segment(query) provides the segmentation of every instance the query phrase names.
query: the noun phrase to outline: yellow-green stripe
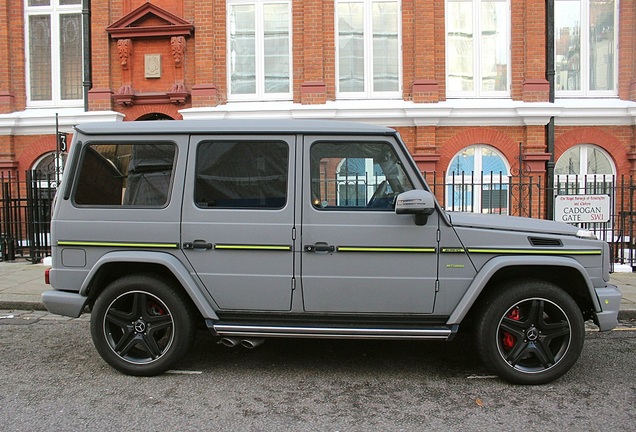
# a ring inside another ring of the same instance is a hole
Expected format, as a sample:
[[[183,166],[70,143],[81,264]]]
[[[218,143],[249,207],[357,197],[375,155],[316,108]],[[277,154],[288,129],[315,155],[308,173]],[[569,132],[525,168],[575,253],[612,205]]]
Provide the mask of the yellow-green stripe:
[[[499,254],[526,254],[549,255],[602,255],[602,250],[577,250],[555,249],[500,249],[478,248],[468,248],[469,253]]]
[[[97,247],[118,247],[141,248],[178,248],[179,245],[175,243],[145,243],[123,242],[107,242],[91,241],[87,242],[73,241],[58,241],[58,246],[74,246]]]
[[[433,253],[437,250],[434,248],[427,248],[405,247],[368,247],[346,246],[340,246],[336,249],[340,252],[395,252],[418,253]]]
[[[253,250],[276,251],[291,251],[292,247],[288,245],[252,245],[230,244],[215,244],[215,249],[224,250]]]

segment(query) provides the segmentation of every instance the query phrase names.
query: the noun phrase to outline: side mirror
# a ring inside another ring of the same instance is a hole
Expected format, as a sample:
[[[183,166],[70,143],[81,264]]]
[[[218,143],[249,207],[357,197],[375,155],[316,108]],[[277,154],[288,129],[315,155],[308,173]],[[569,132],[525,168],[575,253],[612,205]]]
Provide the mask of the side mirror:
[[[425,225],[427,221],[428,216],[434,213],[435,209],[435,200],[433,196],[430,192],[423,190],[412,190],[398,194],[396,201],[395,210],[396,214],[414,214],[416,225]]]

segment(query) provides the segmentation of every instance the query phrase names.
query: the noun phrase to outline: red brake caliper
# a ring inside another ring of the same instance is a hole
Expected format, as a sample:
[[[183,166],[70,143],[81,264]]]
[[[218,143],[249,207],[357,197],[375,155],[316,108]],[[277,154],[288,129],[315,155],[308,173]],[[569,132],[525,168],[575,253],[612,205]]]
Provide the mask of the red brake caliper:
[[[502,339],[502,343],[505,350],[511,350],[515,344],[516,339],[513,335],[508,332],[503,332]],[[518,307],[515,307],[509,311],[509,312],[505,317],[512,320],[519,321],[520,319],[520,312]]]
[[[149,313],[154,316],[165,315],[165,311],[155,302],[152,302],[149,306]]]

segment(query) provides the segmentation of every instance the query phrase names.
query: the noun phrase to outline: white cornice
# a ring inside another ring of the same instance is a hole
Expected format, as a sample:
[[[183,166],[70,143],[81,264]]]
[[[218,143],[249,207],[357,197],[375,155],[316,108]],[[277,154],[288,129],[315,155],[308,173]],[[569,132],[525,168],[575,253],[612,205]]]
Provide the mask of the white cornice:
[[[559,115],[555,117],[555,124],[566,126],[577,126],[606,125],[613,126],[636,125],[636,102],[626,101],[615,99],[559,99],[555,105],[559,106],[560,110]]]
[[[234,102],[214,107],[184,109],[180,111],[184,119],[260,118],[264,117],[279,118],[295,118],[338,119],[394,126],[517,126],[546,125],[553,116],[557,125],[636,125],[636,103],[614,99],[574,99],[558,100],[554,104],[543,102],[531,103],[501,99],[464,99],[447,101],[436,103],[423,103],[417,104],[408,101],[378,100],[335,101],[320,105],[303,105],[290,102]]]
[[[215,107],[189,108],[180,111],[184,119],[265,118],[336,119],[397,127],[404,126],[541,126],[547,124],[552,116],[556,125],[563,126],[636,126],[636,102],[613,99],[559,99],[553,104],[543,102],[529,103],[504,99],[463,99],[432,103],[416,103],[398,100],[363,100],[333,101],[318,105],[303,105],[290,102],[233,102]],[[60,131],[71,132],[74,125],[81,123],[123,121],[124,115],[114,111],[93,111],[85,112],[80,108],[34,109],[0,115],[0,135],[22,135],[51,134],[55,132],[55,116],[57,112]]]
[[[104,122],[121,121],[125,115],[114,111],[90,111],[86,112],[81,108],[62,108],[58,109],[28,109],[24,111],[16,112],[8,114],[0,114],[0,135],[29,135],[54,134],[56,126],[56,113],[60,132],[72,133],[75,125],[88,122]]]

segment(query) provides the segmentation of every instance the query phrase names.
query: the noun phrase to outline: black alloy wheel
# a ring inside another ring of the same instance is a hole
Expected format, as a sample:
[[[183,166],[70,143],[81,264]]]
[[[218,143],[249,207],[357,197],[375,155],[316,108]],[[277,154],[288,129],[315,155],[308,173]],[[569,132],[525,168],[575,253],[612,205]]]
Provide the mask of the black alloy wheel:
[[[584,340],[584,324],[581,312],[572,298],[562,290],[554,285],[539,281],[526,281],[526,282],[503,288],[489,298],[477,324],[477,340],[479,352],[485,364],[491,367],[503,378],[513,383],[526,384],[542,384],[558,378],[567,372],[574,364],[580,355]]]
[[[159,374],[170,368],[191,346],[195,336],[196,327],[188,301],[169,283],[150,275],[130,275],[117,280],[108,286],[97,299],[91,315],[91,331],[95,347],[106,362],[116,369],[127,374],[148,376]]]

